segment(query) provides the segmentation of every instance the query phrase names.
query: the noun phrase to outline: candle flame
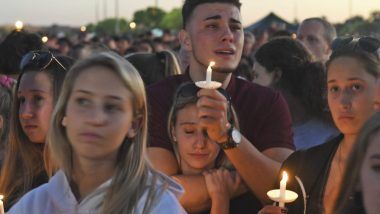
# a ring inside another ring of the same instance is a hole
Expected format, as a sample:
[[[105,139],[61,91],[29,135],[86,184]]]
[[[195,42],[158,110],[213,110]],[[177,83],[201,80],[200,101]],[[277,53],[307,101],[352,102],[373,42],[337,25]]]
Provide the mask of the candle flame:
[[[282,181],[285,182],[289,181],[288,180],[288,173],[287,175],[286,171],[283,171],[282,177]]]
[[[215,62],[214,61],[210,61],[209,66],[210,67],[214,66],[215,64]]]
[[[3,200],[4,199],[4,195],[0,195],[0,200]]]

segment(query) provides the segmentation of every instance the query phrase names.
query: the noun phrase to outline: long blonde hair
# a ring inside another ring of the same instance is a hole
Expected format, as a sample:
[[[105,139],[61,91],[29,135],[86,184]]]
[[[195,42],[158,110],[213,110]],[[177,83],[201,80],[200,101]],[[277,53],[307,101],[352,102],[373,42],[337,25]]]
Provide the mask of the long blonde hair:
[[[141,125],[136,136],[132,139],[125,139],[119,150],[115,173],[112,180],[111,186],[105,198],[102,208],[104,213],[131,213],[135,212],[139,200],[147,189],[149,189],[147,200],[144,207],[144,213],[148,213],[164,188],[158,190],[155,185],[160,176],[153,171],[147,159],[146,151],[147,137],[147,115],[146,96],[143,82],[136,69],[128,62],[115,54],[105,52],[94,55],[75,64],[65,79],[61,95],[54,110],[51,127],[47,138],[47,142],[51,150],[52,156],[70,180],[73,173],[73,149],[69,142],[66,133],[65,128],[62,124],[62,120],[65,115],[68,100],[72,92],[72,89],[78,76],[86,69],[97,66],[105,67],[109,69],[120,78],[131,93],[131,102],[133,105],[133,113],[134,117],[141,117]]]

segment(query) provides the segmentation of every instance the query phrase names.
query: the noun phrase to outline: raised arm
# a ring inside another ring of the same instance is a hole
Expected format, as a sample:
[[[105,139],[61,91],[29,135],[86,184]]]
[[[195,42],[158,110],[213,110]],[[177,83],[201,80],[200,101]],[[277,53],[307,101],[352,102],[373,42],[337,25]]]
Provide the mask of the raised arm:
[[[256,148],[257,142],[251,142],[245,137],[241,135],[241,140],[235,148],[224,149],[224,152],[255,196],[263,202],[267,202],[266,192],[272,188],[276,180],[281,164],[292,152],[292,150],[284,147],[279,147],[273,146],[261,152]],[[228,103],[225,97],[216,90],[200,90],[198,93],[199,99],[197,106],[201,123],[207,131],[209,138],[221,144],[231,140],[230,131],[231,125],[227,119]],[[275,135],[280,128],[289,128],[289,132],[291,132],[288,124],[282,118],[282,113],[288,114],[286,107],[280,101],[279,105],[268,106],[266,111],[271,111],[272,118],[268,118],[267,124],[263,124],[261,132],[271,132],[267,130],[273,129],[272,133]],[[284,107],[286,111],[279,111]],[[266,138],[270,140],[274,141],[273,138]],[[277,117],[274,121],[272,117]]]

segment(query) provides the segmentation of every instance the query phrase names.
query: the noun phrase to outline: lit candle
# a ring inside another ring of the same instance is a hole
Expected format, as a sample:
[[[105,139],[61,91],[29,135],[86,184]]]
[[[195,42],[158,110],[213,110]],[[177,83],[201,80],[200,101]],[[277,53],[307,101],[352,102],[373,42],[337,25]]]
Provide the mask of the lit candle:
[[[213,62],[212,60],[209,64],[208,69],[207,67],[206,79],[206,83],[209,84],[211,83],[212,71],[212,66],[216,65],[215,64],[214,60]]]
[[[286,190],[286,186],[288,178],[288,176],[286,172],[284,170],[283,173],[282,180],[280,182],[280,190],[279,203],[279,207],[284,208],[285,206]]]
[[[0,195],[0,214],[4,214],[4,208],[3,201],[2,201],[4,197],[3,195]]]

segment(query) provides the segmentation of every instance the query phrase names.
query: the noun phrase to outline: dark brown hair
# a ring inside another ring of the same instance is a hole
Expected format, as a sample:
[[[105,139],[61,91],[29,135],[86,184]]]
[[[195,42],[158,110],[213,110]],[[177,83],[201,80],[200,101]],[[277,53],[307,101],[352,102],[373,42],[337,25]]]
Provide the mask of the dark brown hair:
[[[324,66],[318,62],[313,62],[310,54],[299,41],[288,37],[278,37],[261,46],[255,55],[255,60],[264,67],[270,73],[279,70],[282,72],[281,78],[275,83],[274,87],[287,92],[298,98],[301,102],[309,114],[321,118],[325,118],[326,116],[324,110],[326,107],[326,102],[324,96],[326,89],[326,79]]]
[[[182,16],[183,30],[186,27],[190,19],[193,12],[198,5],[209,3],[223,3],[230,4],[236,6],[240,11],[241,4],[239,0],[186,0],[182,8]]]

